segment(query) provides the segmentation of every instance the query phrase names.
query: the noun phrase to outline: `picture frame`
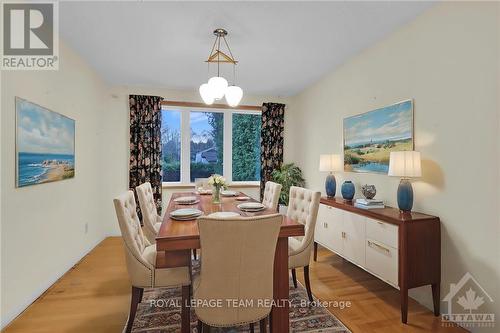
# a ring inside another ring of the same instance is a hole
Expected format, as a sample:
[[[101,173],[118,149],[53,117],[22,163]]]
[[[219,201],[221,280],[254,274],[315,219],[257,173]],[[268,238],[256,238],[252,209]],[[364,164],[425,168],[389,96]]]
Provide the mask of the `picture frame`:
[[[413,99],[407,99],[393,104],[368,111],[360,114],[347,117],[343,119],[343,143],[344,171],[349,172],[368,173],[387,174],[389,166],[389,156],[391,151],[397,151],[414,150],[415,145],[414,134],[414,103]]]
[[[75,178],[75,143],[76,123],[73,119],[27,100],[16,96],[15,101],[15,132],[16,176],[15,183],[17,188]]]

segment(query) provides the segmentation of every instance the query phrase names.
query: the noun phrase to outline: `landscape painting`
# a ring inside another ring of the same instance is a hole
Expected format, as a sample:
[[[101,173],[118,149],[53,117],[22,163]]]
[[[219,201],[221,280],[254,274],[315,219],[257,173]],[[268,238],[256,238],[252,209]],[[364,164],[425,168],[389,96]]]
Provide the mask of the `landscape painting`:
[[[17,183],[17,187],[21,187],[66,179],[75,177],[75,121],[60,114],[20,98],[16,98],[16,129]]]
[[[407,100],[402,102],[344,119],[344,170],[356,172],[369,172],[387,174],[389,167],[389,156],[391,151],[406,151],[414,149],[413,125],[413,100]]]

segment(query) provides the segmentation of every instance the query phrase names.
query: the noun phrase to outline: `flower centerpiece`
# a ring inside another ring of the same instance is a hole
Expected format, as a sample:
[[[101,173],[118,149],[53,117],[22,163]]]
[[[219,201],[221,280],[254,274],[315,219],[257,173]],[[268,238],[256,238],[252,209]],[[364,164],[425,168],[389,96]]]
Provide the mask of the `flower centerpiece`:
[[[212,201],[217,204],[220,203],[220,194],[221,188],[225,188],[227,187],[226,180],[223,176],[216,174],[214,174],[208,178],[208,185],[213,186],[214,189],[212,193]]]

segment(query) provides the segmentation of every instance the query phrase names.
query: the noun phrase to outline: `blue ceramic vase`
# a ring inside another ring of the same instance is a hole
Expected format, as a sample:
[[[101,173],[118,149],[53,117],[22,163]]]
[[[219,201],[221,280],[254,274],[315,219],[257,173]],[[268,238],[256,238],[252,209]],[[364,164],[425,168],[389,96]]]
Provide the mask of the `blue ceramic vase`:
[[[354,197],[355,191],[355,187],[352,181],[345,181],[342,186],[341,188],[341,192],[343,199],[351,201]]]
[[[325,188],[327,196],[327,197],[331,198],[335,197],[336,191],[336,180],[333,174],[329,174],[326,179],[325,184]]]
[[[409,180],[407,179],[401,179],[400,183],[398,187],[397,196],[397,200],[399,209],[403,212],[410,212],[412,208],[413,204],[413,193],[412,186]]]

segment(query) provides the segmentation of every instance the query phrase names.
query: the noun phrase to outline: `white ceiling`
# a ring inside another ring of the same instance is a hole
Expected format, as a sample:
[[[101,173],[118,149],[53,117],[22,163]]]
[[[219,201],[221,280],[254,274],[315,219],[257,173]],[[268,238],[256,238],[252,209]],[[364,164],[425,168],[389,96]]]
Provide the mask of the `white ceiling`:
[[[95,68],[102,77],[110,83],[120,85],[162,87],[176,89],[198,89],[199,85],[207,80],[207,66],[204,62],[208,56],[214,39],[211,31],[221,26],[229,31],[228,41],[234,55],[241,62],[237,67],[237,82],[246,93],[252,94],[288,96],[299,92],[351,57],[411,20],[433,4],[419,2],[152,2],[60,2],[60,33],[62,38]],[[232,79],[232,69],[226,65],[226,78]]]

